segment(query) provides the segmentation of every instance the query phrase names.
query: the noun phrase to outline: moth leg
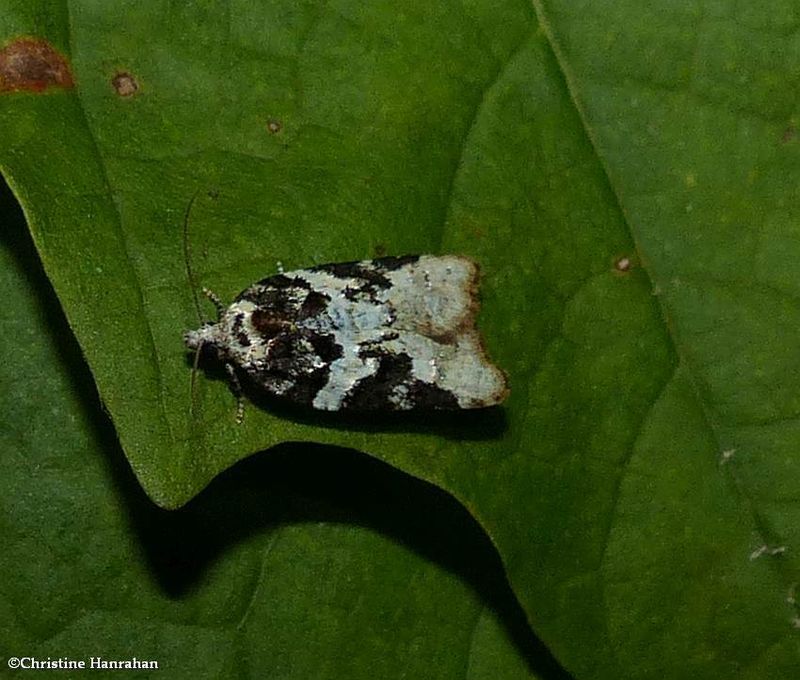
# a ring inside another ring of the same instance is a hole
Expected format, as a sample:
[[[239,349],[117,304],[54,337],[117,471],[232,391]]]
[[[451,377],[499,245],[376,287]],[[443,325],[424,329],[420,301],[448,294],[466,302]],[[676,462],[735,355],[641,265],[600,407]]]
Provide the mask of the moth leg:
[[[242,387],[235,369],[234,365],[230,363],[225,363],[225,368],[228,376],[230,388],[237,400],[236,420],[237,424],[241,424],[243,422],[245,405]]]
[[[203,287],[202,291],[206,298],[210,300],[215,307],[217,313],[217,317],[219,320],[222,316],[225,308],[221,300],[217,295],[207,288]]]

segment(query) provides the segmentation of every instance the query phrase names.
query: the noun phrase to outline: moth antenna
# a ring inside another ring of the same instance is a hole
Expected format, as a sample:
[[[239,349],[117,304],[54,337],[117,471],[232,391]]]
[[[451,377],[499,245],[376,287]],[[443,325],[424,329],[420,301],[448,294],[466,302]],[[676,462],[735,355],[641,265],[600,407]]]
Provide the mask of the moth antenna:
[[[203,319],[197,292],[198,287],[196,278],[191,263],[191,248],[189,238],[189,219],[194,204],[201,190],[197,189],[190,199],[185,210],[183,224],[183,243],[185,270],[187,281],[192,292],[193,300],[198,320],[198,323],[202,324]]]
[[[198,295],[198,283],[192,265],[191,248],[189,236],[189,222],[193,206],[201,190],[197,189],[189,200],[184,214],[183,227],[183,244],[185,271],[188,284],[192,292],[192,297],[199,324],[203,325],[203,318]],[[190,381],[190,419],[194,417],[197,401],[196,395],[197,375],[200,357],[204,343],[199,341],[195,351]],[[244,415],[244,404],[242,390],[238,378],[232,365],[226,363],[226,366],[233,390],[237,399],[237,407],[236,422],[241,425]],[[218,321],[223,316],[224,306],[218,296],[208,289],[204,287],[201,292],[215,305]],[[208,192],[209,198],[217,198],[218,194],[215,190]]]
[[[225,307],[222,302],[220,298],[214,292],[207,288],[203,287],[202,291],[206,298],[210,300],[215,307],[217,314],[218,321],[222,319]]]
[[[197,189],[188,202],[184,215],[182,232],[185,270],[187,281],[191,291],[194,305],[199,325],[204,322],[197,291],[198,287],[196,276],[192,267],[191,246],[189,236],[189,222],[193,206],[201,190]],[[203,345],[202,340],[197,346],[193,360],[193,366],[190,381],[190,418],[194,417],[196,402],[196,377]]]
[[[194,355],[190,381],[190,408],[189,412],[190,416],[190,420],[193,420],[196,411],[197,397],[196,386],[197,382],[196,377],[198,372],[200,355],[203,347],[203,341],[199,342]]]

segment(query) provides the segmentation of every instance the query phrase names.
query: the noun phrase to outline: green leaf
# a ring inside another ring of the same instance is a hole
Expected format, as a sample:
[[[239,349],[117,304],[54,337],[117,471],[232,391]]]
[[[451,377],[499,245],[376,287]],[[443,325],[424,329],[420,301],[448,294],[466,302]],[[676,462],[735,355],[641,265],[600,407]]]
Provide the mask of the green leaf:
[[[110,423],[99,407],[89,374],[41,269],[20,217],[9,211],[8,194],[0,191],[0,294],[3,300],[3,329],[17,340],[0,345],[3,426],[0,430],[0,573],[0,663],[5,671],[10,656],[91,662],[91,658],[156,660],[160,671],[125,671],[130,677],[205,678],[430,678],[566,678],[534,638],[506,581],[496,551],[469,515],[446,494],[356,453],[297,445],[251,459],[220,479],[187,507],[175,512],[160,510],[146,498],[125,462]],[[72,671],[66,677],[117,677],[121,671]]]
[[[84,353],[134,471],[153,500],[169,508],[186,502],[224,468],[255,451],[286,441],[312,441],[360,449],[452,493],[491,536],[530,622],[563,664],[579,677],[788,677],[800,661],[795,583],[800,583],[796,415],[800,382],[797,356],[797,169],[794,9],[778,0],[750,8],[738,3],[664,5],[651,2],[351,3],[331,4],[274,3],[257,7],[131,3],[110,12],[104,4],[71,3],[60,17],[11,6],[0,15],[0,35],[43,37],[68,58],[76,86],[0,95],[0,164],[23,204],[38,251]],[[189,361],[181,344],[181,331],[198,324],[184,262],[183,215],[196,193],[189,229],[190,260],[198,281],[228,299],[282,262],[286,268],[405,252],[457,252],[475,257],[484,269],[482,327],[491,356],[510,374],[512,394],[503,410],[468,417],[362,422],[251,407],[239,429],[225,382],[201,375],[195,414],[190,414]]]

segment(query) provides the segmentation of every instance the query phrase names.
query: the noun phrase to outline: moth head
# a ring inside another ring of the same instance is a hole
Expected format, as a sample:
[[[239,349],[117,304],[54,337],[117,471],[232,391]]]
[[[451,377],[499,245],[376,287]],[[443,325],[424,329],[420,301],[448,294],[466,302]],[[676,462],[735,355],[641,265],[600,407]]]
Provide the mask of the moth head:
[[[219,356],[219,325],[211,322],[206,322],[198,329],[185,332],[183,338],[185,346],[189,349],[202,353],[208,352],[215,356]]]
[[[194,414],[196,399],[196,376],[201,356],[209,356],[214,360],[223,359],[219,341],[219,325],[211,322],[204,322],[199,329],[186,331],[183,336],[184,343],[187,348],[194,351],[193,369],[191,375],[191,399],[190,414]]]

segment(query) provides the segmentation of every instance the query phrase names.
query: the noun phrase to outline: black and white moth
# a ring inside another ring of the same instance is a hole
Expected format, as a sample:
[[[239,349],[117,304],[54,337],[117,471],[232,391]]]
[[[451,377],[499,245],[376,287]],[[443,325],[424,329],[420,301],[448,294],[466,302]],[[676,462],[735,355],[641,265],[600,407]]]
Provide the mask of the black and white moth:
[[[218,308],[218,321],[184,333],[186,347],[210,353],[225,365],[234,386],[238,386],[237,374],[244,374],[253,385],[287,401],[325,411],[396,411],[418,409],[475,409],[502,403],[508,392],[505,375],[488,360],[474,323],[477,309],[478,266],[466,257],[417,255],[322,265],[267,277],[241,292],[227,309],[214,298]]]

